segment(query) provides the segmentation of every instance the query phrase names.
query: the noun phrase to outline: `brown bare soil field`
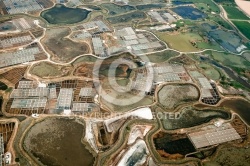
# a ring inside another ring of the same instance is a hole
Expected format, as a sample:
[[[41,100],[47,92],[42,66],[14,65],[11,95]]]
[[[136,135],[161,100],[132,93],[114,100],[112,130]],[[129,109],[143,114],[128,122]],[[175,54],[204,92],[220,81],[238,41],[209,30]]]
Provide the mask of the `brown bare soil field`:
[[[75,42],[71,40],[68,38],[67,37],[70,33],[70,29],[66,28],[57,28],[53,29],[50,29],[46,31],[46,33],[45,37],[42,41],[47,51],[48,50],[52,55],[52,60],[62,62],[68,62],[72,60],[76,57],[80,55],[89,53],[89,48],[87,44],[83,42]]]

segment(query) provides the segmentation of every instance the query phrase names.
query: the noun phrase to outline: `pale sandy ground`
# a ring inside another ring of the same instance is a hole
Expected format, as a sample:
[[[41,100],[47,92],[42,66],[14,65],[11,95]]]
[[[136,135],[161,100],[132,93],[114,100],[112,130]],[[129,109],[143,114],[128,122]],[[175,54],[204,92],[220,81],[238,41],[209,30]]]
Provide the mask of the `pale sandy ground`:
[[[250,1],[240,0],[235,0],[236,4],[238,5],[241,10],[243,10],[250,18]]]

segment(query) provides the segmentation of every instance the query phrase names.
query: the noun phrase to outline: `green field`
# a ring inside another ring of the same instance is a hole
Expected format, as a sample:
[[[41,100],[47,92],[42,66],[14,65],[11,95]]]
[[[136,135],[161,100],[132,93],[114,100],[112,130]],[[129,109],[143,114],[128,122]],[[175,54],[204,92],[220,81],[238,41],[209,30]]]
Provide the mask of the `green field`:
[[[195,33],[182,33],[175,35],[170,35],[164,32],[157,32],[156,35],[163,41],[167,43],[169,47],[179,51],[188,52],[199,51],[200,49],[200,48],[193,46],[190,41],[196,41],[198,43],[203,41],[203,39],[199,34]],[[203,49],[202,47],[201,49]]]
[[[224,53],[212,52],[212,57],[217,61],[221,62],[222,64],[226,66],[240,68],[249,69],[250,63],[241,56],[237,55],[230,54],[228,53]]]
[[[211,49],[221,51],[223,50],[217,42],[210,41],[212,42],[198,42],[197,45],[199,49]]]
[[[242,55],[244,58],[250,62],[250,51],[249,51],[247,52],[246,52],[243,54]]]
[[[249,17],[248,17],[241,11],[237,8],[232,6],[223,6],[223,7],[227,13],[228,14],[228,18],[233,19],[245,20],[249,20]]]
[[[249,156],[248,158],[250,152],[250,148],[240,147],[233,146],[230,144],[225,144],[227,145],[222,145],[218,147],[217,151],[208,161],[204,162],[204,166],[249,166],[250,160]],[[237,155],[237,159],[235,158]],[[247,142],[246,140],[245,142]]]
[[[229,30],[233,30],[233,27],[227,22],[218,15],[209,15],[208,18],[209,16],[209,20],[216,22],[216,23],[225,28]]]
[[[249,39],[250,39],[250,23],[246,21],[233,21],[233,23],[242,33],[244,35]]]
[[[170,59],[171,58],[176,56],[180,54],[179,53],[174,51],[168,50],[165,51],[156,53],[145,55],[149,60],[150,62],[155,63],[159,63],[164,62]],[[141,57],[143,58],[142,55]]]
[[[134,20],[145,19],[147,17],[145,13],[140,11],[136,11],[132,12],[125,14],[117,16],[112,17],[108,17],[107,20],[112,24],[127,23]]]
[[[114,15],[121,14],[135,10],[135,7],[127,5],[122,5],[124,6],[114,4],[112,3],[105,3],[100,6],[108,10],[109,11],[109,15]]]
[[[216,81],[220,79],[220,75],[219,70],[218,72],[215,68],[208,64],[204,63],[200,63],[199,66],[199,67],[203,69],[205,75],[209,78],[213,80],[217,80]]]
[[[86,55],[84,56],[79,58],[75,60],[75,61],[71,64],[75,66],[76,65],[81,64],[79,63],[90,62],[96,62],[97,58],[92,56],[93,55]]]

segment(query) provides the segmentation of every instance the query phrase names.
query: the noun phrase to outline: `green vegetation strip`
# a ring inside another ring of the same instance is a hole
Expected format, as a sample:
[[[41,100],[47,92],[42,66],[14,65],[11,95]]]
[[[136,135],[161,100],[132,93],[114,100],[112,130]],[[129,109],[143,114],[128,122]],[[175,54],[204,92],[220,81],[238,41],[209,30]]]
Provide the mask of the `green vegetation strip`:
[[[241,11],[237,8],[232,6],[223,6],[223,7],[227,13],[229,18],[232,19],[245,20],[249,20],[249,17],[248,17]]]
[[[247,21],[233,21],[233,24],[240,30],[243,35],[245,35],[250,41],[250,23]]]

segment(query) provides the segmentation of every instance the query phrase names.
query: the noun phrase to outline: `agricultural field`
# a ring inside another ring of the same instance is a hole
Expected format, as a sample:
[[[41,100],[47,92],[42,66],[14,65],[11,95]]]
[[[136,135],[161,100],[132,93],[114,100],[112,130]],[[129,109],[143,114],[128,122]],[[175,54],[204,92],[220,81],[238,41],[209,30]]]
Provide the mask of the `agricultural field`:
[[[213,0],[217,3],[222,4],[232,4],[233,3],[234,5],[235,1],[233,0]]]
[[[41,78],[51,78],[65,76],[69,75],[72,69],[72,67],[70,66],[62,66],[53,64],[46,62],[42,62],[35,65],[31,68],[30,73],[37,76]]]
[[[175,35],[170,35],[164,32],[156,32],[157,35],[160,39],[161,40],[167,43],[170,48],[180,51],[187,52],[199,51],[200,49],[192,45],[191,41],[203,41],[203,39],[199,34],[193,33],[182,33]]]
[[[86,55],[84,56],[83,56],[75,60],[72,64],[74,66],[78,65],[79,64],[89,62],[87,63],[92,62],[96,62],[97,58],[90,55]]]
[[[139,0],[141,1],[135,0],[128,0],[129,2],[129,4],[134,5],[149,4],[155,4],[162,3],[166,3],[166,1],[164,0]]]
[[[199,110],[192,107],[186,107],[182,109],[181,109],[179,113],[180,113],[179,117],[181,118],[177,119],[166,119],[162,118],[161,121],[164,129],[167,130],[173,130],[177,129],[193,127],[199,125],[206,123],[214,119],[219,118],[227,120],[231,118],[231,114],[223,110],[216,109],[218,110],[209,109]]]
[[[165,85],[159,90],[158,95],[158,99],[160,104],[167,110],[176,108],[178,106],[187,102],[197,101],[199,98],[199,92],[197,88],[191,85]]]
[[[241,11],[236,7],[232,6],[223,6],[223,7],[227,13],[228,14],[228,18],[230,19],[243,20],[250,20],[250,18],[248,17]]]
[[[171,58],[179,55],[179,53],[175,51],[169,50],[165,50],[167,51],[164,51],[156,53],[146,55],[144,55],[148,58],[149,62],[154,63],[159,63],[167,61]],[[141,57],[144,59],[142,55]]]
[[[135,7],[139,10],[146,11],[146,10],[157,9],[161,9],[165,7],[167,5],[163,4],[147,4],[145,5],[138,5]]]
[[[135,95],[130,93],[117,93],[117,91],[114,97],[117,97],[115,101],[109,102],[103,98],[101,98],[101,101],[105,106],[106,107],[113,112],[125,112],[134,109],[138,107],[150,105],[154,102],[153,101],[152,97],[148,96],[147,96],[143,98],[138,102],[134,103],[133,100]],[[117,105],[113,103],[117,103],[118,100],[124,100],[127,99],[132,99],[128,101],[128,105],[123,106],[121,105]],[[111,92],[112,94],[112,91]]]
[[[247,60],[250,62],[250,52],[249,51],[244,53],[241,55]]]
[[[117,16],[112,17],[108,17],[107,20],[112,24],[127,23],[132,22],[130,21],[144,19],[146,18],[146,14],[143,12],[139,11],[135,11],[133,12],[132,12],[125,14]]]
[[[235,26],[239,29],[244,36],[246,36],[250,41],[250,22],[246,21],[232,21]]]
[[[242,40],[239,35],[234,32],[217,29],[218,30],[209,31],[208,36],[212,38],[224,48],[226,50],[235,53],[241,52],[242,51],[238,51],[237,48],[241,47],[243,44]]]
[[[215,22],[219,25],[228,30],[233,30],[233,27],[227,22],[219,16],[217,15],[210,15],[208,16],[209,20],[210,20]]]
[[[45,47],[48,51],[49,52],[53,54],[52,59],[55,61],[63,62],[67,62],[80,55],[84,54],[89,53],[89,48],[87,44],[83,42],[75,42],[71,40],[68,38],[66,37],[69,35],[70,31],[68,28],[57,28],[55,29],[50,29],[46,31],[46,34],[42,42],[45,46]]]
[[[219,7],[211,0],[177,0],[172,2],[175,4],[177,4],[174,2],[178,2],[178,4],[190,4],[192,3],[200,9],[204,10],[205,8],[205,12],[210,13],[212,12],[219,13],[220,11]],[[201,8],[202,7],[204,8]]]
[[[141,95],[134,93],[130,90],[129,91],[130,83],[132,82],[120,82],[119,87],[116,85],[111,84],[108,79],[104,78],[106,79],[102,80],[101,87],[102,85],[102,90],[100,93],[101,98],[100,99],[101,101],[110,111],[115,112],[124,112],[137,108],[137,107],[151,105],[153,102],[153,97],[151,96],[146,96],[142,97]],[[122,92],[118,91],[117,90],[118,87],[121,91]],[[112,78],[114,79],[116,80],[117,78]],[[121,101],[123,102],[121,106]],[[109,78],[109,79],[113,79],[111,78]],[[128,92],[123,92],[126,91]]]
[[[208,77],[208,78],[216,81],[220,80],[221,74],[220,76],[220,72],[210,65],[205,63],[201,63],[198,65],[202,70],[203,68],[203,71],[206,77]]]
[[[203,50],[204,49],[211,49],[220,51],[224,51],[223,50],[220,45],[216,42],[212,41],[208,41],[206,42],[197,42],[196,45],[199,49]]]
[[[250,64],[247,60],[242,57],[238,55],[234,55],[229,53],[222,53],[216,52],[212,52],[211,54],[212,58],[219,62],[220,62],[225,66],[240,68],[249,69]]]
[[[217,153],[212,156],[209,161],[204,162],[204,166],[215,166],[219,165],[228,166],[238,166],[240,165],[245,166],[249,165],[250,161],[250,159],[248,156],[249,153],[250,155],[250,148],[234,146],[230,145],[223,145],[218,148]],[[237,160],[233,157],[231,156],[237,156]]]
[[[250,20],[241,9],[237,7],[233,0],[41,0],[5,0],[0,2],[0,49],[0,105],[2,109],[0,113],[0,131],[3,120],[15,120],[19,126],[8,143],[1,143],[2,133],[0,132],[0,154],[2,158],[0,165],[25,165],[102,166],[154,166],[158,165],[185,166],[249,166],[250,160],[249,149],[250,141],[249,135],[250,82]],[[33,49],[26,54],[27,48],[39,47],[38,50],[44,54],[35,54]],[[38,5],[39,10],[33,13],[27,11]],[[221,6],[225,8],[229,18],[223,15]],[[9,53],[19,52],[10,57]],[[18,14],[8,14],[10,10]],[[10,2],[10,7],[4,6]],[[241,117],[236,120],[235,115]],[[21,62],[17,64],[11,62]]]

